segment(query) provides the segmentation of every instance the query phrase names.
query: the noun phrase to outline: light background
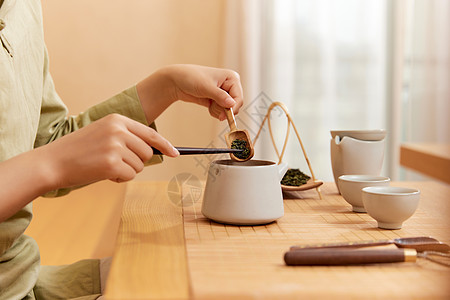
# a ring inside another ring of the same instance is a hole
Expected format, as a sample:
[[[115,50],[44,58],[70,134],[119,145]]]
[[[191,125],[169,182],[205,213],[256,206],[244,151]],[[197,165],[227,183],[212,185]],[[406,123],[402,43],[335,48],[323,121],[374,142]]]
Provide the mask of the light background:
[[[219,67],[223,66],[224,32],[224,1],[177,0],[173,1],[155,0],[150,1],[136,0],[119,1],[103,0],[90,1],[84,0],[47,0],[42,2],[44,18],[45,37],[50,57],[50,69],[58,92],[68,107],[71,114],[76,114],[101,101],[133,85],[162,66],[177,63],[188,63]],[[207,146],[218,134],[218,128],[224,128],[226,124],[210,117],[206,108],[179,102],[168,109],[157,121],[159,132],[177,146]],[[175,159],[166,158],[163,164],[146,168],[136,179],[168,180],[179,172],[190,172],[198,176],[205,176],[204,168],[198,166],[196,160],[191,157],[182,157]]]
[[[187,63],[233,68],[241,74],[246,102],[251,108],[238,116],[238,126],[255,132],[259,124],[250,115],[256,111],[261,121],[260,98],[283,102],[288,106],[303,139],[317,178],[327,181],[332,180],[329,152],[329,130],[387,128],[388,134],[384,174],[396,180],[428,179],[406,171],[399,167],[399,144],[406,142],[449,143],[449,131],[450,25],[449,1],[443,0],[363,0],[287,0],[283,1],[265,0],[129,0],[67,1],[45,0],[43,4],[46,40],[50,55],[50,67],[59,93],[68,106],[71,114],[76,114],[134,84],[162,66],[175,63]],[[175,103],[157,121],[159,132],[178,146],[224,146],[223,134],[228,124],[210,118],[205,108],[183,103]],[[188,172],[205,179],[208,162],[216,157],[199,157],[166,158],[163,164],[145,169],[136,179],[168,180],[179,173]],[[285,159],[294,167],[306,168],[295,138],[291,138]],[[277,160],[266,132],[256,146],[256,157]]]

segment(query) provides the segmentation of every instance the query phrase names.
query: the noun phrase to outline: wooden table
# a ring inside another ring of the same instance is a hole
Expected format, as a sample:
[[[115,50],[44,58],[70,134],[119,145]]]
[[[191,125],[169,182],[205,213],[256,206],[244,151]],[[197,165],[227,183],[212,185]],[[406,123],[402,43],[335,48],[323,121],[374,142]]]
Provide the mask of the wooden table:
[[[126,183],[119,184],[108,181],[102,181],[71,192],[66,196],[54,198],[39,198],[33,201],[33,219],[25,233],[35,239],[40,248],[41,264],[46,265],[59,265],[70,264],[86,258],[101,258],[113,255],[122,212]]]
[[[450,187],[436,182],[393,183],[393,185],[419,188],[422,193],[419,208],[400,230],[384,230],[376,228],[376,223],[370,216],[351,212],[351,207],[338,195],[334,183],[325,183],[321,190],[325,199],[319,200],[314,190],[284,196],[285,216],[273,223],[261,226],[237,226],[218,224],[203,217],[201,213],[201,201],[188,204],[183,208],[168,197],[166,182],[130,182],[127,187],[122,218],[111,271],[107,288],[107,299],[325,299],[329,298],[354,299],[366,298],[407,299],[450,299],[450,268],[419,258],[416,263],[400,263],[359,266],[317,267],[289,267],[284,265],[283,255],[292,245],[309,243],[387,239],[410,236],[432,236],[450,244],[450,198]]]
[[[400,152],[400,164],[405,167],[432,177],[447,183],[450,183],[450,144],[441,144],[409,143],[401,145]]]

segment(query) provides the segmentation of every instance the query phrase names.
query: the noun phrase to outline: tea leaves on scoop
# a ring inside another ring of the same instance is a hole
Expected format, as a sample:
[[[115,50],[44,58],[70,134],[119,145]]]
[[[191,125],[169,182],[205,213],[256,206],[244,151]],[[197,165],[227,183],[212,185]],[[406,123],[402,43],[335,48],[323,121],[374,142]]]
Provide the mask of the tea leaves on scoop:
[[[238,153],[234,153],[234,156],[241,159],[247,159],[250,154],[250,149],[249,149],[247,141],[239,139],[235,139],[231,144],[231,149],[242,149],[243,151]]]

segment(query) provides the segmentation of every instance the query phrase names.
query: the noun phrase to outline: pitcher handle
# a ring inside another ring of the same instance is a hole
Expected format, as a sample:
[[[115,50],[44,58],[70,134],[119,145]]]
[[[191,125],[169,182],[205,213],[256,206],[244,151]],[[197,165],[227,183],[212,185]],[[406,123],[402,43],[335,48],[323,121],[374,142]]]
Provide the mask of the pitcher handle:
[[[281,162],[281,163],[277,165],[279,174],[279,180],[281,181],[286,172],[288,168],[288,164],[285,162]]]

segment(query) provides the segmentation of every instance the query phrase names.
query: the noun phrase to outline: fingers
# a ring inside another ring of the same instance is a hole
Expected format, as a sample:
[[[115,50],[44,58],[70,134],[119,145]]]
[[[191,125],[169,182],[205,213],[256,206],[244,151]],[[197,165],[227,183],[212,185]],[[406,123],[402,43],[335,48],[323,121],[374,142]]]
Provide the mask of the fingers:
[[[235,103],[232,107],[235,114],[236,114],[240,111],[239,110],[243,104],[243,91],[239,76],[236,72],[232,72],[233,76],[227,77],[227,78],[223,83],[220,88],[224,90],[234,99]]]
[[[191,101],[191,102],[199,104],[199,105],[207,107],[211,116],[218,119],[222,121],[226,119],[226,115],[223,107],[213,100],[208,98],[198,98],[191,96],[189,96],[185,97]]]
[[[134,179],[137,173],[130,165],[125,162],[123,162],[117,167],[117,171],[116,175],[108,179],[110,180],[118,183],[128,181]]]
[[[233,108],[234,113],[238,113],[243,104],[243,92],[239,74],[231,70],[206,67],[202,66],[188,65],[175,65],[167,69],[171,75],[171,82],[174,83],[176,99],[196,103],[203,106],[207,106],[211,115],[221,120],[227,119],[223,108]]]
[[[224,72],[226,77],[220,86],[212,85],[206,86],[207,92],[206,98],[207,97],[211,99],[209,107],[209,111],[212,116],[222,121],[226,119],[224,108],[232,108],[235,114],[237,114],[243,104],[243,92],[239,76],[236,72],[227,70],[220,70],[222,77]]]
[[[216,102],[216,103],[225,108],[229,108],[233,107],[236,103],[236,102],[226,91],[219,87],[215,86],[208,86],[207,89],[209,90],[207,96]]]
[[[204,97],[214,100],[218,105],[224,108],[231,108],[238,111],[242,105],[243,101],[243,92],[240,80],[239,74],[233,71],[229,70],[217,69],[213,69],[214,74],[211,78],[216,78],[217,84],[214,83],[214,81],[209,81],[203,86],[204,90]]]
[[[179,155],[178,151],[165,139],[153,129],[126,117],[116,114],[111,114],[40,148],[39,154],[46,163],[48,173],[52,175],[49,181],[52,189],[84,185],[106,179],[119,182],[130,180],[143,170],[145,164],[153,155],[152,147],[159,149],[163,154],[173,157]]]
[[[222,121],[226,119],[226,114],[224,108],[213,101],[211,101],[211,103],[209,107],[209,111],[210,115]]]
[[[178,150],[174,148],[172,144],[153,129],[135,121],[129,120],[130,122],[127,123],[127,127],[129,131],[133,133],[139,139],[132,139],[128,140],[127,146],[143,160],[144,162],[151,158],[153,154],[151,147],[152,146],[156,148],[166,155],[170,157],[177,157],[179,154]]]
[[[128,149],[133,151],[125,151],[122,155],[122,161],[132,168],[135,172],[135,173],[139,173],[143,170],[144,166],[144,161],[145,163],[148,159],[147,160],[143,160],[140,156],[131,149]],[[149,155],[145,155],[146,158]]]
[[[164,138],[153,129],[135,121],[122,116],[114,116],[111,121],[115,123],[121,123],[125,126],[123,130],[117,130],[112,132],[112,135],[115,135],[122,147],[116,148],[114,156],[116,157],[114,165],[111,170],[109,179],[116,182],[121,182],[130,180],[134,178],[136,174],[142,171],[144,167],[144,163],[151,159],[153,155],[152,146],[158,149],[164,154],[171,157],[175,157],[179,155],[179,152]]]

